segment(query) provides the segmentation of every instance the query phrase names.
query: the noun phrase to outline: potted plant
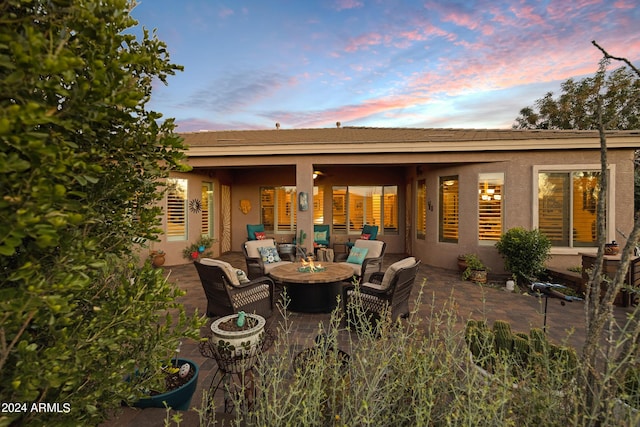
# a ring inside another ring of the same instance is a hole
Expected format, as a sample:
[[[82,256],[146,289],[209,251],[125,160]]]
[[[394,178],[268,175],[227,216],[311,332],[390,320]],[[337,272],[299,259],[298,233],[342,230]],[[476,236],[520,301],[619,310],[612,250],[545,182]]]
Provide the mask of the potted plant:
[[[477,255],[473,254],[465,254],[466,267],[462,274],[462,280],[469,280],[475,283],[487,283],[487,271],[488,269],[483,263]]]
[[[199,368],[196,363],[188,359],[184,359],[175,357],[167,366],[163,366],[159,369],[162,374],[162,382],[154,387],[144,389],[144,394],[148,395],[134,402],[133,406],[140,408],[163,408],[167,407],[177,410],[188,410],[194,393],[196,389],[199,373]]]
[[[527,230],[521,227],[516,227],[510,229],[500,237],[500,239],[496,244],[497,249],[504,259],[505,263],[505,270],[509,271],[516,278],[517,282],[521,284],[536,278],[545,271],[545,262],[550,256],[551,242],[547,236],[542,233],[537,229]]]
[[[215,241],[213,238],[205,236],[201,236],[196,242],[189,245],[183,249],[182,254],[183,258],[189,260],[196,260],[202,257],[211,257],[213,254],[209,249]]]
[[[150,252],[150,256],[151,262],[153,267],[157,268],[165,264],[165,252],[161,250],[155,250]]]
[[[235,314],[224,316],[212,322],[211,327],[212,334],[205,346],[201,346],[201,351],[205,356],[214,358],[222,370],[228,373],[238,373],[248,370],[255,364],[258,354],[261,349],[265,339],[265,329],[266,319],[260,315],[241,312]]]
[[[461,273],[465,271],[467,267],[467,265],[466,258],[467,254],[459,254],[457,258],[457,262],[458,268]]]

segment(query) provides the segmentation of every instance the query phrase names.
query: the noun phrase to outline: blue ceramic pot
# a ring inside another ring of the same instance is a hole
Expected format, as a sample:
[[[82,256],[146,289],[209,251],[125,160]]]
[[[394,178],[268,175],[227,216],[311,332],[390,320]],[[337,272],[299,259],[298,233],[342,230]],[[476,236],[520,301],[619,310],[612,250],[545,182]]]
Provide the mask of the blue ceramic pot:
[[[188,363],[195,372],[194,376],[183,386],[174,390],[164,393],[140,399],[139,401],[135,402],[133,406],[140,408],[147,408],[152,407],[161,408],[165,408],[165,401],[167,406],[175,410],[188,410],[194,393],[196,389],[199,372],[199,368],[193,361],[186,359],[178,359],[178,365],[180,366],[185,363]]]

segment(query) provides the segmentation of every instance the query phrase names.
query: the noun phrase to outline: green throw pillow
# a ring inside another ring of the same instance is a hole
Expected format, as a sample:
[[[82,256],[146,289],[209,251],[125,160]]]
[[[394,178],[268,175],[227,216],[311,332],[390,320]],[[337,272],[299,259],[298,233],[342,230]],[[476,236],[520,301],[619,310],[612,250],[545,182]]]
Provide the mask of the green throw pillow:
[[[262,261],[265,263],[271,263],[280,262],[281,260],[278,253],[276,248],[271,246],[265,247],[258,247],[258,250],[261,256]]]
[[[362,265],[363,262],[368,252],[368,248],[365,248],[353,247],[350,252],[347,262],[349,263]]]

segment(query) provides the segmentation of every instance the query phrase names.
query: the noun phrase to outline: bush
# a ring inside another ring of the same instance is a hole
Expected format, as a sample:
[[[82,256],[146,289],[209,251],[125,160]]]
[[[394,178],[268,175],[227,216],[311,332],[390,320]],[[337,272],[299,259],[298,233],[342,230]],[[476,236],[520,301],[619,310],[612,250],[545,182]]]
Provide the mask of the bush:
[[[545,261],[550,258],[551,240],[537,229],[529,230],[520,227],[516,227],[508,230],[500,239],[496,244],[497,251],[503,256],[505,263],[505,269],[513,274],[519,283],[522,283],[538,277],[545,269]]]
[[[143,265],[131,255],[141,249],[133,242],[146,242],[158,237],[163,193],[161,183],[171,170],[182,170],[183,147],[172,120],[162,121],[159,113],[146,109],[153,85],[181,68],[170,62],[165,44],[145,30],[138,38],[129,29],[137,24],[129,14],[134,1],[41,1],[4,0],[0,7],[0,137],[0,263],[0,402],[69,403],[70,413],[0,413],[0,425],[96,425],[110,409],[120,406],[121,401],[135,398],[135,384],[122,381],[136,366],[149,372],[172,354],[178,336],[191,335],[198,329],[195,317],[188,321],[174,299],[181,294],[164,279],[162,270],[153,271],[148,264]],[[175,316],[164,317],[169,311],[182,320],[174,330]]]

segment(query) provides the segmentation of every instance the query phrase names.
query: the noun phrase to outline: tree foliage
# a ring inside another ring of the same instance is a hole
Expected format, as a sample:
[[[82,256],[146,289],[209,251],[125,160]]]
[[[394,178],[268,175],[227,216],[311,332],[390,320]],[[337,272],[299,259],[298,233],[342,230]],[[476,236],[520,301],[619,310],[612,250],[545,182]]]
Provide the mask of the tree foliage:
[[[123,374],[148,362],[154,364],[176,335],[191,330],[184,316],[175,330],[172,317],[160,322],[163,310],[179,307],[173,302],[180,293],[147,265],[139,268],[133,257],[135,243],[155,238],[159,232],[159,208],[156,202],[163,197],[157,183],[173,168],[181,168],[183,146],[171,120],[161,121],[161,114],[147,109],[154,80],[162,82],[182,68],[170,62],[165,44],[146,30],[139,39],[127,30],[137,24],[129,13],[134,4],[131,0],[6,0],[0,3],[0,243],[0,402],[70,402],[70,414],[0,414],[0,426],[15,421],[45,423],[49,416],[58,421],[98,418],[111,406],[118,405],[121,399],[133,399],[131,386],[123,386]]]
[[[542,98],[536,100],[534,106],[529,106],[521,109],[513,127],[517,129],[574,129],[593,130],[598,129],[598,101],[602,99],[602,116],[605,129],[614,129],[623,130],[640,128],[640,79],[627,67],[621,67],[608,74],[604,70],[600,70],[592,77],[588,77],[581,80],[568,79],[561,84],[561,94],[555,98],[553,92],[549,92]]]

